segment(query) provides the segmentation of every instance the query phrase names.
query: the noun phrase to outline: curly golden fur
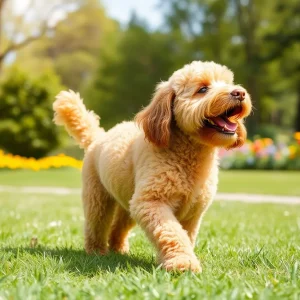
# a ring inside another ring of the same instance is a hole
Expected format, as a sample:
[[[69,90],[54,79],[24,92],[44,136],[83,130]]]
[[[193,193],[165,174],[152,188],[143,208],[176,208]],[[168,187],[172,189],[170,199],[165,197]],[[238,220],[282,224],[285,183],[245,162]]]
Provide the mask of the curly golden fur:
[[[88,253],[95,252],[106,254],[109,250],[125,253],[129,251],[128,234],[137,221],[158,250],[158,262],[168,270],[190,270],[200,272],[201,266],[193,250],[202,218],[215,196],[218,180],[218,147],[232,148],[241,146],[247,137],[243,119],[251,112],[251,100],[245,89],[233,83],[233,73],[226,67],[210,62],[195,61],[175,72],[167,81],[159,84],[149,105],[136,115],[135,121],[121,123],[106,132],[98,126],[98,117],[87,111],[78,94],[71,92],[60,92],[53,106],[55,111],[55,122],[59,125],[64,125],[80,146],[86,149],[82,174],[83,186],[82,196],[85,218],[85,248]]]

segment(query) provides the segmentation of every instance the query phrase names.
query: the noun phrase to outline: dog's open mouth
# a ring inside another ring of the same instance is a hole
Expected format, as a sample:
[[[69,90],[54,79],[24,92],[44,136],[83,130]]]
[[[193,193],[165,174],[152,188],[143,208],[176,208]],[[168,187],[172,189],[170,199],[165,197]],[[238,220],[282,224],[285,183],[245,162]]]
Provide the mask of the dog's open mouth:
[[[242,107],[241,106],[237,106],[216,117],[211,117],[206,119],[204,124],[208,127],[213,128],[219,132],[226,134],[232,135],[235,134],[238,124],[235,122],[238,117],[242,111]]]

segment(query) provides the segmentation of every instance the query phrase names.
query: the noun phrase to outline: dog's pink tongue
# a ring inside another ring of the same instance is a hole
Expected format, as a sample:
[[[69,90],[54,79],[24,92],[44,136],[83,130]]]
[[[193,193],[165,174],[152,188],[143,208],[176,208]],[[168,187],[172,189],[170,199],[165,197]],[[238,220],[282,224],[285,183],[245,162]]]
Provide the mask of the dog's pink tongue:
[[[231,122],[228,118],[224,117],[223,117],[217,116],[219,117],[212,117],[211,120],[220,127],[225,128],[230,131],[235,131],[237,128],[237,123],[235,123]]]

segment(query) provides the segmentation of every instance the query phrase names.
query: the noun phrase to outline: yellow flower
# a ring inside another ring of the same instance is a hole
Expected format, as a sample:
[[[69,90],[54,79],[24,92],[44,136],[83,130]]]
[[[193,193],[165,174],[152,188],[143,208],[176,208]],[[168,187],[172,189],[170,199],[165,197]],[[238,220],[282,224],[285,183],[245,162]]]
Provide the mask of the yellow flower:
[[[273,140],[269,138],[264,138],[263,141],[266,147],[267,146],[272,145],[273,144]]]
[[[31,158],[27,158],[16,155],[6,154],[0,149],[0,168],[19,169],[29,169],[37,171],[43,169],[55,168],[66,167],[72,167],[76,168],[81,169],[82,165],[82,161],[76,159],[65,155],[64,154],[60,154],[56,156],[47,157],[39,159]]]

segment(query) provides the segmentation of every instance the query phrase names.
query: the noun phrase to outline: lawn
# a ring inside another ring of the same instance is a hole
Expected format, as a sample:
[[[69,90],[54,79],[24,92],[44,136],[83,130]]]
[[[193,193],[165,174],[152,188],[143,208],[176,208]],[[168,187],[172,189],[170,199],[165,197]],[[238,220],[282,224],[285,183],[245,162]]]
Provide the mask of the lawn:
[[[220,192],[251,193],[264,194],[283,195],[300,196],[300,171],[263,171],[259,170],[243,171],[235,171],[220,171],[219,190]]]
[[[131,245],[130,256],[111,254],[105,257],[85,254],[83,250],[83,216],[79,195],[67,195],[25,194],[1,192],[0,197],[1,206],[0,215],[0,299],[162,299],[300,299],[300,206],[292,205],[257,204],[226,202],[215,202],[204,218],[196,248],[196,252],[202,263],[203,273],[198,275],[188,273],[178,274],[167,273],[156,265],[153,249],[139,228],[134,229],[130,239]],[[53,172],[0,172],[0,185],[41,185],[79,187],[79,171],[57,170]],[[234,173],[225,173],[221,175],[227,178]],[[291,177],[297,173],[286,173]],[[235,177],[242,182],[241,175]],[[246,186],[241,191],[246,192]]]
[[[251,193],[264,194],[285,195],[300,196],[300,172],[292,171],[288,172],[284,171],[220,171],[219,192],[238,193]],[[22,170],[13,171],[7,170],[0,170],[0,185],[29,186],[50,186],[77,187],[81,186],[80,172],[78,169],[56,169],[36,172],[32,171]]]
[[[69,168],[59,169],[44,170],[36,172],[29,170],[17,170],[13,171],[9,170],[0,170],[0,185],[28,186],[45,186],[52,187],[50,186],[65,187],[73,187],[77,188],[81,186],[81,171],[77,169]]]

